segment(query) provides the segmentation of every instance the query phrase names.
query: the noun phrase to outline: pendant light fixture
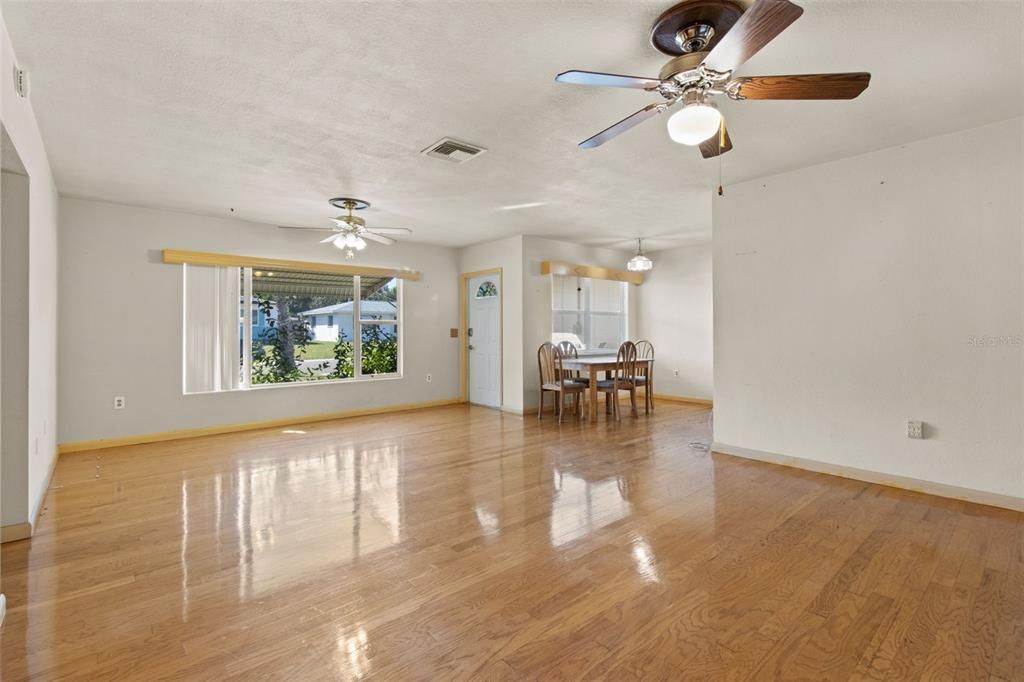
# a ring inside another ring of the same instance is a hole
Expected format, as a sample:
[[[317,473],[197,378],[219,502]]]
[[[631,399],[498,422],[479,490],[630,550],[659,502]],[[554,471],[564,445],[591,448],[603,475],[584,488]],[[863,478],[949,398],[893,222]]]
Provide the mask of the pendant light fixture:
[[[650,271],[653,266],[653,261],[643,254],[641,241],[638,237],[637,242],[638,243],[636,255],[627,262],[627,269],[630,271],[639,272]]]

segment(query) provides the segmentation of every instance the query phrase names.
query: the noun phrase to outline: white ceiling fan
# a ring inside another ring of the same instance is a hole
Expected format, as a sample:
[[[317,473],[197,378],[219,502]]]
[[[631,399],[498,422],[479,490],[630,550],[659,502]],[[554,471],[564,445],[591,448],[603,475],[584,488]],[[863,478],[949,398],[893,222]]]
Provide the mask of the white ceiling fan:
[[[331,235],[320,242],[331,243],[337,248],[344,250],[346,259],[353,259],[356,252],[365,249],[367,245],[366,239],[386,245],[394,244],[396,240],[384,235],[395,234],[407,234],[413,232],[407,228],[380,227],[368,228],[364,219],[354,216],[353,211],[369,208],[370,203],[356,198],[341,197],[328,200],[331,205],[346,211],[345,215],[337,216],[330,219],[336,226],[327,228],[317,228],[294,226],[278,226],[284,229],[331,231]]]

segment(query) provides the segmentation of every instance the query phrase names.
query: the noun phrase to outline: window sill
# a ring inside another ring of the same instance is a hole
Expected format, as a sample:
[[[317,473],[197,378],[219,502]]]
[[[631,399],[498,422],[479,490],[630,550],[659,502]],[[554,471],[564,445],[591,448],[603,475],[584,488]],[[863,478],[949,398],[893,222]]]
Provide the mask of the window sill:
[[[405,377],[401,374],[390,374],[367,377],[312,381],[290,382],[259,384],[248,387],[241,387],[223,390],[183,392],[184,396],[205,395],[223,393],[234,393],[254,391],[262,391],[272,389],[332,385],[375,383],[399,380]]]

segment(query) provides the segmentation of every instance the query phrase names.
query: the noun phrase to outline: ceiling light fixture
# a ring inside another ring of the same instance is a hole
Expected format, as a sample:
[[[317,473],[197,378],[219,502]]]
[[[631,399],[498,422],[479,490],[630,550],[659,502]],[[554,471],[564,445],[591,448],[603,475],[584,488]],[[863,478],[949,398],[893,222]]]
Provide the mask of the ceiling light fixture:
[[[636,255],[627,262],[627,269],[630,271],[639,272],[650,271],[653,266],[653,261],[644,255],[642,249],[641,239],[637,239],[638,245]]]
[[[349,232],[338,236],[332,242],[337,249],[354,249],[360,251],[366,248],[367,244],[363,238],[353,233]]]
[[[670,138],[675,142],[686,145],[695,146],[708,139],[718,132],[721,126],[722,116],[718,109],[705,101],[698,91],[690,91],[684,99],[685,103],[683,108],[675,113],[668,119],[667,127]]]

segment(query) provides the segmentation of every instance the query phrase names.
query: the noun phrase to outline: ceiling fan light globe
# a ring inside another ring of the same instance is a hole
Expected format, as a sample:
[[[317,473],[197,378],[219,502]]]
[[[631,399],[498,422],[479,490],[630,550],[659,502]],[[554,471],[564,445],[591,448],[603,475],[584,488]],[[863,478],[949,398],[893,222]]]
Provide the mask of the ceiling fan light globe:
[[[667,127],[670,138],[675,142],[686,145],[695,146],[708,139],[720,129],[722,117],[717,108],[701,102],[696,102],[686,106],[672,115],[668,120]]]
[[[343,236],[338,236],[331,242],[335,248],[342,249],[346,248]]]
[[[356,250],[360,251],[366,248],[367,244],[365,240],[360,237],[355,236],[353,240],[353,244],[352,245]]]

